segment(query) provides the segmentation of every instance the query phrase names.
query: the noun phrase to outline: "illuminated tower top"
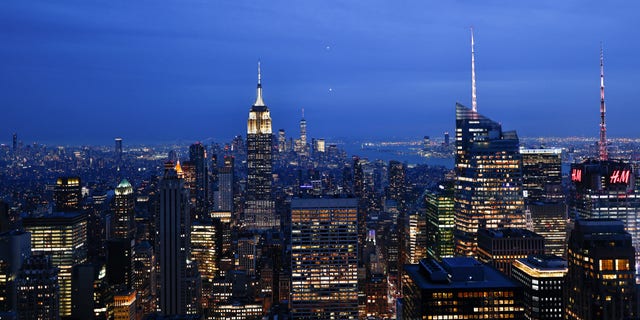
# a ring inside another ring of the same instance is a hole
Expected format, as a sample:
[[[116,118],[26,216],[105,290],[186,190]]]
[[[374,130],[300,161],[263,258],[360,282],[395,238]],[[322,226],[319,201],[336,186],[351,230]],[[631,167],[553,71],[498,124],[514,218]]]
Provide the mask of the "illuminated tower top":
[[[272,127],[269,109],[267,107],[264,103],[262,96],[261,75],[261,70],[260,61],[258,61],[258,72],[257,95],[256,100],[251,109],[249,115],[247,133],[250,134],[272,134]]]
[[[257,95],[256,100],[254,104],[254,106],[265,106],[262,96],[261,77],[261,68],[260,61],[258,61],[258,74],[257,91]]]
[[[604,78],[603,55],[603,49],[601,43],[600,62],[600,116],[601,120],[600,127],[599,153],[599,158],[604,161],[608,159],[607,145],[606,134],[606,127],[605,116],[606,110],[604,96]]]

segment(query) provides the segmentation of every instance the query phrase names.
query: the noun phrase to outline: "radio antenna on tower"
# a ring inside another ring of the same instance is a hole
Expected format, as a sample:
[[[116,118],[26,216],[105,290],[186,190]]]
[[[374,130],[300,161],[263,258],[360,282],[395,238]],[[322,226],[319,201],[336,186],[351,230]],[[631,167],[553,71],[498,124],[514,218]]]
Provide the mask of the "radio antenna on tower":
[[[472,84],[472,110],[477,113],[477,106],[476,85],[475,65],[475,61],[474,40],[473,27],[470,27],[471,33],[471,62]]]
[[[600,60],[600,116],[601,120],[600,125],[599,155],[600,160],[604,161],[608,159],[607,145],[606,130],[606,125],[605,118],[606,110],[604,94],[604,68],[603,47],[601,41]]]

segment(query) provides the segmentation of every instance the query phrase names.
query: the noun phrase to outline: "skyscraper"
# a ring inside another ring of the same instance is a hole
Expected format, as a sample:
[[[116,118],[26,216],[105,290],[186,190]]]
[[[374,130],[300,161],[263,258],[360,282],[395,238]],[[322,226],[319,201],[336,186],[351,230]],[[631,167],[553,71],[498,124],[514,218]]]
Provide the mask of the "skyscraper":
[[[561,165],[562,150],[558,148],[551,148],[529,149],[521,148],[523,177],[523,192],[526,210],[531,213],[532,230],[545,238],[545,249],[547,254],[553,254],[564,257],[566,237],[566,206],[565,197],[562,187],[562,176]]]
[[[190,254],[190,215],[188,193],[184,186],[181,169],[178,164],[174,169],[173,164],[169,162],[165,166],[165,172],[160,184],[160,208],[158,236],[158,254],[160,279],[159,302],[160,312],[164,315],[179,315],[186,314],[188,301],[186,301],[188,287],[185,286],[188,259]]]
[[[81,185],[81,181],[79,177],[59,177],[54,188],[54,210],[63,212],[78,211],[80,210],[80,203],[82,199]]]
[[[294,319],[358,319],[358,229],[357,225],[358,203],[357,199],[343,198],[341,199],[293,199],[291,205],[292,214],[291,237],[291,314]]]
[[[27,258],[16,280],[17,293],[17,319],[59,319],[60,309],[60,294],[58,278],[58,268],[54,267],[51,262],[51,257],[46,255],[38,255]]]
[[[35,216],[30,216],[23,219],[24,230],[31,233],[31,238],[32,254],[37,255],[42,254],[47,255],[51,255],[51,263],[60,270],[58,276],[60,292],[60,316],[67,316],[71,315],[72,303],[71,299],[72,293],[71,278],[73,266],[85,262],[87,257],[87,215],[76,212],[55,212],[50,214]]]
[[[521,284],[524,288],[524,303],[526,318],[531,320],[552,319],[560,319],[564,313],[564,308],[563,289],[565,285],[565,279],[567,272],[567,261],[554,255],[535,255],[525,258],[518,259],[513,263],[512,272],[512,278]]]
[[[455,215],[456,226],[455,235],[456,253],[460,255],[474,255],[477,247],[477,229],[507,227],[522,228],[526,226],[522,188],[522,160],[519,150],[519,140],[515,131],[503,131],[500,124],[460,104],[456,104],[456,129],[455,184]]]
[[[562,149],[557,148],[539,149],[529,149],[521,148],[520,152],[522,156],[523,186],[523,192],[526,203],[537,202],[544,202],[561,201],[565,198],[562,189],[562,182],[561,161]]]
[[[234,158],[231,156],[224,156],[224,167],[218,169],[218,189],[215,193],[215,211],[224,211],[233,212],[233,208],[234,182],[235,182],[234,175]]]
[[[13,133],[12,138],[12,151],[15,155],[16,150],[17,152],[17,148],[18,142],[17,133]]]
[[[209,201],[208,197],[209,191],[209,183],[208,178],[209,178],[207,162],[207,156],[205,148],[199,141],[189,147],[189,157],[190,161],[195,168],[194,186],[196,201],[196,218],[202,219],[207,211],[209,206]]]
[[[0,313],[4,312],[15,311],[17,301],[15,280],[24,262],[31,254],[31,235],[27,232],[14,230],[2,233],[0,233]]]
[[[571,169],[572,186],[569,198],[569,218],[574,219],[617,219],[623,222],[627,232],[631,235],[634,247],[640,248],[640,226],[637,218],[640,213],[640,191],[636,185],[636,174],[634,169],[629,163],[615,160],[602,160],[590,159],[578,164],[572,164]],[[635,271],[640,265],[640,255],[635,260]]]
[[[304,117],[304,109],[302,109],[302,117],[299,124],[300,128],[300,138],[295,141],[295,149],[296,153],[300,156],[309,156],[309,147],[307,143],[307,123]]]
[[[130,239],[134,238],[135,231],[134,210],[135,202],[132,185],[124,178],[115,189],[114,222],[113,229],[115,238]]]
[[[122,160],[123,150],[122,143],[123,139],[119,137],[117,138],[115,138],[115,156],[117,161],[121,161]]]
[[[425,200],[426,216],[427,257],[440,261],[444,258],[454,256],[454,248],[453,231],[455,226],[454,219],[454,213],[453,182],[449,181],[438,184],[438,188],[426,194]]]
[[[262,93],[260,63],[258,63],[258,75],[257,94],[256,101],[250,109],[247,128],[247,167],[248,171],[246,195],[246,203],[244,215],[244,223],[246,228],[251,229],[267,229],[279,226],[279,221],[275,216],[275,206],[271,196],[272,174],[272,146],[273,142],[272,127],[270,112],[263,100]]]
[[[577,219],[570,236],[568,246],[568,270],[565,287],[565,309],[566,319],[632,319],[637,313],[637,305],[634,297],[636,292],[634,259],[635,251],[632,245],[631,235],[624,230],[624,224],[618,220],[608,219]]]

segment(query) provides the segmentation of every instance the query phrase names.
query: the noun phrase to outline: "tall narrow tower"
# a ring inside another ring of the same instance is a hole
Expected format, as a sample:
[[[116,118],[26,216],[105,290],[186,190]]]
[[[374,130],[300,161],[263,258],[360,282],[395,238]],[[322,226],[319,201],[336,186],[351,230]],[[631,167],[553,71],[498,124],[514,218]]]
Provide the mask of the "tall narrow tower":
[[[606,134],[606,127],[605,116],[606,110],[604,96],[604,77],[603,54],[603,49],[601,43],[600,58],[600,116],[601,120],[600,127],[599,153],[599,158],[603,161],[608,159],[607,145]]]
[[[258,74],[257,95],[256,100],[250,110],[249,114],[247,132],[247,161],[248,169],[247,188],[244,224],[248,229],[266,229],[280,225],[276,221],[274,211],[274,204],[271,198],[272,172],[272,146],[273,142],[272,127],[272,123],[269,110],[264,103],[262,96],[261,75],[260,62],[258,62]]]
[[[472,110],[477,113],[477,104],[476,85],[475,64],[475,59],[474,40],[473,27],[471,27],[471,61],[472,83]]]
[[[186,298],[189,288],[185,286],[188,260],[190,253],[190,213],[187,191],[184,187],[183,173],[179,163],[174,168],[173,163],[169,162],[165,166],[164,176],[160,182],[160,213],[159,217],[158,242],[160,281],[160,297],[159,301],[161,314],[166,315],[178,315],[188,313]]]

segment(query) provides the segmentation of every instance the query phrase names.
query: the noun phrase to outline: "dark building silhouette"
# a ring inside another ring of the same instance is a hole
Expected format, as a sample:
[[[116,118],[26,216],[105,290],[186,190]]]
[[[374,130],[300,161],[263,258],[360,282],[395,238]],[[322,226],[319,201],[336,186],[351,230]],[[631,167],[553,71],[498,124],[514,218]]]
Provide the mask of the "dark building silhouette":
[[[196,314],[197,310],[192,309],[192,289],[196,289],[190,284],[192,269],[189,261],[190,255],[190,212],[188,191],[184,188],[183,173],[178,163],[175,167],[170,162],[165,165],[164,175],[160,183],[160,208],[157,245],[159,246],[158,252],[159,268],[159,308],[162,315],[175,315]]]
[[[122,159],[123,153],[122,138],[118,138],[120,137],[116,138],[115,139],[115,158],[117,161],[121,161]]]
[[[565,309],[566,319],[630,319],[635,317],[637,313],[635,274],[635,250],[632,244],[632,237],[626,230],[622,221],[610,219],[577,219],[570,236],[568,246],[568,270],[565,287]]]
[[[59,298],[58,268],[54,267],[49,256],[43,255],[38,255],[27,258],[16,280],[17,294],[17,319],[60,319]]]
[[[193,218],[203,219],[209,207],[209,177],[206,151],[204,145],[198,142],[189,146],[189,159],[194,167],[194,187],[196,201],[195,208],[196,216]]]
[[[15,281],[23,265],[24,261],[31,256],[31,236],[29,232],[17,231],[0,232],[0,313],[7,312],[16,311],[17,306],[16,285]]]
[[[107,261],[106,265],[107,283],[113,287],[117,287],[126,291],[133,289],[135,280],[134,259],[134,252],[135,240],[132,238],[117,238],[106,241],[107,253]]]

